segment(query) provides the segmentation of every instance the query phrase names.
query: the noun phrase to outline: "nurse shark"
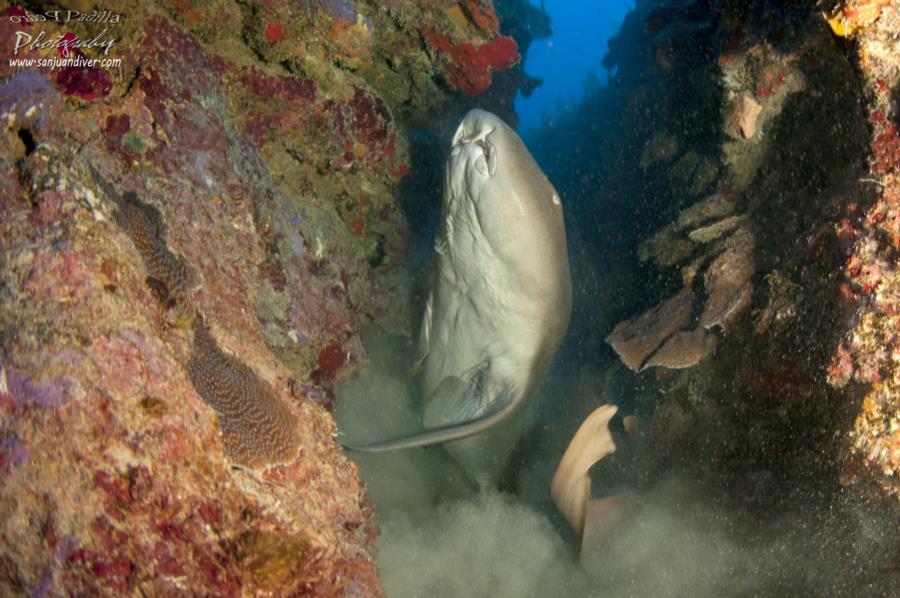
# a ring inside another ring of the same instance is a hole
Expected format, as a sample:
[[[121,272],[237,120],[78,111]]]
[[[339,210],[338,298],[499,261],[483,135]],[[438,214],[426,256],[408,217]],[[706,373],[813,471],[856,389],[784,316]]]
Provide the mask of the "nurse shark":
[[[568,326],[571,309],[571,286],[561,199],[516,132],[498,117],[482,110],[472,110],[463,118],[454,135],[443,182],[442,222],[435,244],[431,284],[419,334],[417,364],[422,370],[425,430],[413,435],[362,446],[345,446],[355,451],[376,452],[447,443],[446,449],[484,487],[496,481],[520,433],[521,417],[513,418],[541,382]],[[493,428],[503,422],[502,430]]]

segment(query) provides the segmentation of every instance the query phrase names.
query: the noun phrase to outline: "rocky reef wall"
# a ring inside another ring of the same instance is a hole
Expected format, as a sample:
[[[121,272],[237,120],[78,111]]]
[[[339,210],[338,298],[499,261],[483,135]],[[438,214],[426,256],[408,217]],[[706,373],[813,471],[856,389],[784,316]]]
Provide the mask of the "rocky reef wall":
[[[897,273],[898,94],[900,7],[896,2],[744,2],[686,1],[638,2],[603,61],[615,83],[597,91],[575,112],[534,141],[572,207],[571,229],[584,248],[573,251],[582,316],[594,324],[577,334],[601,361],[615,358],[616,365],[587,375],[598,392],[634,411],[637,421],[639,474],[648,480],[675,469],[724,488],[729,501],[771,513],[805,495],[834,496],[846,489],[858,496],[895,505],[900,493],[900,397],[896,390],[896,293],[892,290]],[[590,313],[599,298],[602,310]]]
[[[523,77],[517,41],[503,34],[491,2],[471,0],[420,3],[352,0],[250,3],[175,1],[3,4],[0,43],[19,59],[103,58],[104,46],[73,46],[78,40],[115,40],[107,55],[121,60],[113,69],[75,64],[54,69],[0,63],[0,111],[5,139],[0,150],[0,262],[0,592],[5,595],[192,594],[379,595],[381,591],[372,551],[378,531],[363,485],[334,441],[332,381],[366,360],[357,332],[371,318],[394,314],[398,329],[406,325],[400,269],[406,258],[407,230],[395,186],[411,169],[404,123],[459,113],[490,88],[494,73],[510,68],[511,76],[489,96],[497,109],[510,114],[511,101]]]

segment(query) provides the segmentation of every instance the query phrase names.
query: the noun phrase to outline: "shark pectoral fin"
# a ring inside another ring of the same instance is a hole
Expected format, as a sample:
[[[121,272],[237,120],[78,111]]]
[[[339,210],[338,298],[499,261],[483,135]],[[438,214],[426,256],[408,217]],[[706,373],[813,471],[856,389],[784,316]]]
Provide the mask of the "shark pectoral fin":
[[[486,397],[484,381],[487,375],[489,364],[485,362],[466,370],[461,376],[448,376],[443,379],[433,393],[426,401],[425,423],[444,423],[451,425],[455,422],[465,422],[485,415],[484,405],[492,403],[492,397]]]
[[[429,430],[400,438],[363,445],[341,443],[344,448],[360,452],[382,452],[400,449],[427,446],[443,442],[440,438],[430,441],[430,434],[445,429],[441,427],[434,430]],[[425,404],[449,405],[463,405],[470,384],[458,376],[446,376],[429,397]]]
[[[457,405],[464,401],[466,397],[470,395],[471,383],[457,376],[447,376],[441,382],[432,394],[427,399],[426,404],[453,405]]]
[[[427,429],[417,434],[392,440],[365,445],[341,444],[346,449],[363,452],[379,452],[434,445],[463,439],[482,432],[501,422],[514,412],[516,408],[522,404],[524,398],[523,394],[504,387],[493,397],[476,396],[485,392],[484,375],[488,366],[484,364],[466,372],[465,378],[454,376],[445,377],[429,399],[429,404],[441,407],[437,416],[446,416],[451,423]],[[472,410],[488,403],[492,408],[487,412]]]

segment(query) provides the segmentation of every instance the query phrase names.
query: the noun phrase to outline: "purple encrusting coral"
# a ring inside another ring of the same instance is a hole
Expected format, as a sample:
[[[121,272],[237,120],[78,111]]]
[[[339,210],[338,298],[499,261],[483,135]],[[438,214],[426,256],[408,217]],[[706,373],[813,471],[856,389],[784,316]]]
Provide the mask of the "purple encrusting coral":
[[[24,463],[28,455],[28,450],[26,445],[18,438],[14,436],[7,436],[0,439],[0,469],[7,467],[19,467]]]
[[[349,23],[356,23],[358,13],[354,4],[349,0],[316,0],[316,4],[328,13],[332,18]]]
[[[105,72],[96,67],[85,67],[67,66],[60,70],[55,81],[62,87],[64,95],[71,96],[77,96],[84,100],[89,101],[105,97],[110,92],[112,85]]]
[[[5,372],[7,393],[0,395],[0,400],[7,399],[13,408],[20,409],[32,408],[47,409],[56,409],[66,404],[70,399],[65,382],[53,381],[36,381],[24,372],[12,367],[6,367]]]
[[[5,12],[6,16],[10,18],[11,21],[26,27],[33,25],[28,18],[27,13],[23,8],[15,6],[8,6]]]
[[[25,116],[28,126],[34,129],[36,133],[42,132],[47,125],[47,116],[45,110],[33,110],[31,109],[54,102],[58,96],[47,78],[32,70],[28,70],[15,74],[0,85],[0,112],[11,112],[15,109],[18,114],[31,116]]]

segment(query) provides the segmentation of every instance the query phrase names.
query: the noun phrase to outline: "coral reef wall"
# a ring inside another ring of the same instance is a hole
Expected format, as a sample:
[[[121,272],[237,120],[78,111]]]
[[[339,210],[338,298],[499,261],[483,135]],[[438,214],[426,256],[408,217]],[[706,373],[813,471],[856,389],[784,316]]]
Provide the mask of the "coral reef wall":
[[[868,174],[859,181],[870,188],[868,193],[859,193],[860,200],[848,203],[835,229],[847,257],[840,287],[840,297],[854,313],[850,328],[833,352],[828,371],[828,384],[841,389],[853,382],[865,396],[855,414],[853,427],[846,441],[841,477],[843,484],[860,484],[900,499],[900,348],[897,330],[900,295],[900,273],[898,269],[898,251],[900,247],[900,59],[900,4],[883,2],[845,2],[834,8],[827,21],[835,33],[853,40],[869,125],[868,146]]]
[[[537,137],[534,144],[571,208],[577,316],[592,324],[575,332],[583,346],[614,365],[588,376],[599,392],[636,414],[644,444],[639,472],[648,479],[669,470],[686,471],[719,487],[739,505],[763,505],[770,514],[800,496],[832,496],[847,487],[857,495],[894,504],[900,496],[900,404],[897,377],[898,125],[900,4],[887,1],[810,2],[638,1],[603,62],[615,84],[594,92],[580,108]]]
[[[5,139],[0,148],[0,262],[0,593],[7,595],[187,594],[228,595],[255,593],[370,596],[382,593],[372,555],[377,526],[356,470],[333,441],[331,382],[365,359],[357,334],[360,325],[390,310],[402,314],[399,274],[407,243],[406,225],[395,196],[395,184],[410,171],[407,137],[399,123],[459,111],[491,86],[493,73],[519,65],[519,47],[501,28],[489,0],[444,0],[425,3],[341,0],[258,3],[165,1],[77,3],[3,5],[0,42],[19,59],[121,58],[113,69],[77,64],[54,69],[0,63],[0,105]],[[517,82],[493,92],[509,110]]]

